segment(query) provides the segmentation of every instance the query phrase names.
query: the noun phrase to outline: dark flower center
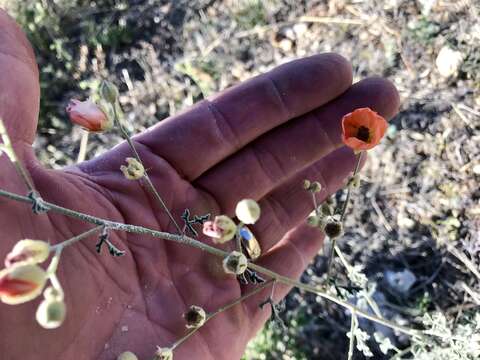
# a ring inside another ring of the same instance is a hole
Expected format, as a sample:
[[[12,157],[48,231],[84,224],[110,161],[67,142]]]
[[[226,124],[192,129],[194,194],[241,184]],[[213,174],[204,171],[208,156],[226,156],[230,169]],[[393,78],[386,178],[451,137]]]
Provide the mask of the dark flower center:
[[[333,239],[338,237],[342,234],[342,230],[343,231],[341,222],[337,221],[330,221],[325,225],[324,230],[325,234],[329,237]]]
[[[195,324],[201,321],[201,317],[198,311],[194,310],[189,310],[185,316],[187,323],[191,324]]]
[[[369,141],[370,137],[370,132],[368,128],[364,126],[360,126],[358,129],[356,137],[357,138],[362,141],[367,142]]]

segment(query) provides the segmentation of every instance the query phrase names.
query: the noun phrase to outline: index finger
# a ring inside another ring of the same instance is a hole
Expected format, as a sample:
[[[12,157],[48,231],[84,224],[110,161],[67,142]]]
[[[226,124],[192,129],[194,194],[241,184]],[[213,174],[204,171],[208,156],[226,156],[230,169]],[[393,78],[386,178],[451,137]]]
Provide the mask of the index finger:
[[[285,64],[201,102],[186,112],[161,122],[149,131],[136,138],[140,142],[165,159],[189,180],[193,180],[218,163],[263,134],[287,121],[310,111],[330,101],[348,89],[353,81],[350,63],[338,54],[327,53],[293,61]]]
[[[24,33],[11,17],[8,16],[6,12],[0,9],[0,116],[5,122],[8,131],[13,141],[21,140],[30,144],[33,142],[35,136],[39,106],[39,102],[40,90],[38,78],[38,71],[33,51]]]

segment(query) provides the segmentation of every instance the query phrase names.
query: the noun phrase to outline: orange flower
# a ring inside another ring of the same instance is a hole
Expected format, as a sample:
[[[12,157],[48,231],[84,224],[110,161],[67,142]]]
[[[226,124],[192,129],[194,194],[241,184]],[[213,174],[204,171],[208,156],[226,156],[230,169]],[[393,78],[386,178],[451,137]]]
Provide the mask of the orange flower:
[[[103,131],[108,130],[112,127],[112,122],[105,113],[100,107],[90,100],[82,101],[84,102],[75,99],[71,99],[66,109],[66,110],[70,117],[70,120],[74,123],[81,126],[85,129],[92,132],[99,132]]]
[[[356,151],[368,150],[376,146],[380,141],[386,132],[388,125],[387,121],[385,119],[369,108],[359,108],[348,114],[342,118],[342,139],[343,143]]]
[[[36,265],[30,264],[24,265],[15,265],[0,271],[0,300],[7,304],[13,305],[27,302],[40,295],[47,279],[47,274],[43,269]]]

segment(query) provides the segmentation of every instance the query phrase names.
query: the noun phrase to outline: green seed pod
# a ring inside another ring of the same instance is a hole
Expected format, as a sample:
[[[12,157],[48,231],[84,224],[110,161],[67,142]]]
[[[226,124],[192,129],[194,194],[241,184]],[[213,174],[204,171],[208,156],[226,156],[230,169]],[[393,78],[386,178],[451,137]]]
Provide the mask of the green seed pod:
[[[43,328],[48,329],[54,329],[59,327],[63,322],[65,318],[66,312],[66,307],[64,302],[60,300],[45,299],[41,303],[38,308],[36,314],[36,320]]]
[[[320,222],[321,222],[319,217],[315,215],[310,215],[307,219],[307,224],[310,226],[315,227],[319,226]]]

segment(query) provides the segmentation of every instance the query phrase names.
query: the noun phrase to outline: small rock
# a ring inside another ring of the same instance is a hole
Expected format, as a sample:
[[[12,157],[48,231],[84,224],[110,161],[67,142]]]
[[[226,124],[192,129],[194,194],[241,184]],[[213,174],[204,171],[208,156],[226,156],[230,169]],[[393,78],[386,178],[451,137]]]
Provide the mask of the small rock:
[[[308,29],[308,25],[305,23],[298,23],[293,26],[293,30],[295,33],[297,37],[299,37],[303,35]]]
[[[407,269],[402,270],[404,271],[396,271],[398,272],[387,270],[384,275],[387,282],[390,287],[400,293],[405,294],[407,293],[416,281],[416,276],[412,272]]]
[[[436,59],[436,67],[440,74],[444,77],[448,77],[456,74],[463,60],[463,55],[461,52],[454,50],[447,46],[441,47],[441,49]]]
[[[472,169],[473,173],[477,175],[480,175],[480,164],[476,164],[478,165],[474,165]]]
[[[407,217],[403,216],[399,216],[397,220],[397,223],[399,227],[409,229],[413,228],[415,225],[415,221]]]
[[[292,50],[293,45],[292,41],[289,39],[285,38],[280,41],[278,45],[284,52],[288,52]]]

